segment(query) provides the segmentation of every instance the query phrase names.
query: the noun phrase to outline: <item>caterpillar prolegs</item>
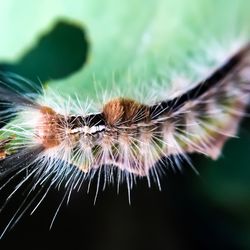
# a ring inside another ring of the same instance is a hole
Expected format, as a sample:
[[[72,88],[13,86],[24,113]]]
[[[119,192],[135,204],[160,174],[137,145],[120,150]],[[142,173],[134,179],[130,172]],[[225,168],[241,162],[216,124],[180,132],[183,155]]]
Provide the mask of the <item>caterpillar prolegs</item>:
[[[166,99],[153,104],[142,103],[136,100],[123,96],[112,99],[105,103],[100,111],[95,113],[86,113],[76,97],[76,102],[71,103],[67,106],[77,106],[78,114],[66,109],[60,113],[60,99],[54,99],[52,105],[46,102],[42,92],[36,93],[22,94],[24,85],[33,87],[33,85],[21,77],[11,74],[1,74],[0,99],[2,108],[0,112],[1,122],[0,161],[0,177],[10,179],[18,173],[27,171],[26,178],[17,186],[16,190],[29,179],[35,178],[34,187],[50,182],[50,186],[54,184],[60,186],[63,182],[69,192],[79,187],[83,180],[90,179],[98,172],[98,179],[103,174],[105,183],[116,180],[118,184],[124,180],[127,182],[128,189],[132,189],[133,181],[137,176],[146,176],[150,182],[151,177],[159,183],[159,175],[164,165],[169,164],[173,167],[179,167],[183,159],[189,161],[187,154],[197,152],[217,160],[227,139],[236,135],[239,123],[244,115],[250,98],[250,44],[245,44],[229,57],[203,80],[185,90],[180,89],[175,97],[169,98],[166,90]]]

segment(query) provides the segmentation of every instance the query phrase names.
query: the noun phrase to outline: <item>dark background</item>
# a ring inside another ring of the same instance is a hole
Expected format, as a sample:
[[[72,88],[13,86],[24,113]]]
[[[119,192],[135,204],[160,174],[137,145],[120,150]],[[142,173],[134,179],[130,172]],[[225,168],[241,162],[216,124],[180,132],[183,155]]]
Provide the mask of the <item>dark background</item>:
[[[94,201],[96,183],[93,183],[90,193],[86,194],[86,185],[81,190],[72,194],[69,206],[64,203],[51,230],[49,228],[53,216],[64,194],[64,190],[56,191],[51,191],[46,199],[32,216],[26,214],[12,230],[6,234],[0,242],[1,249],[52,249],[56,248],[67,249],[198,249],[249,249],[249,216],[243,215],[250,210],[239,205],[249,203],[249,199],[244,201],[233,201],[233,205],[225,201],[231,197],[229,191],[225,188],[222,201],[216,201],[217,197],[212,197],[206,189],[212,185],[211,179],[206,176],[207,168],[220,166],[201,166],[196,158],[195,163],[199,165],[200,176],[196,175],[188,166],[184,166],[183,173],[168,170],[167,175],[162,178],[162,192],[155,186],[149,189],[146,180],[140,180],[131,193],[131,205],[128,201],[126,186],[122,186],[120,194],[116,195],[116,187],[109,186],[104,192],[100,191],[95,206]],[[10,203],[1,215],[1,227],[6,224],[24,197],[20,194]]]

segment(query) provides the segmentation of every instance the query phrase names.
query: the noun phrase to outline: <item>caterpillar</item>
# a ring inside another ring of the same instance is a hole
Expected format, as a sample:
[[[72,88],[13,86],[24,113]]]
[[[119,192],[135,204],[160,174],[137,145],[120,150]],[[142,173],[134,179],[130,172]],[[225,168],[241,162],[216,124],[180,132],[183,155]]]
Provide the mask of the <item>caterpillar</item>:
[[[14,121],[1,129],[0,154],[1,158],[0,169],[0,176],[3,177],[21,169],[30,171],[27,179],[33,175],[36,179],[36,186],[45,181],[48,177],[53,175],[51,182],[59,184],[64,180],[70,179],[72,188],[82,179],[91,178],[97,173],[104,170],[105,181],[110,182],[114,177],[113,172],[117,171],[118,182],[126,179],[128,186],[128,190],[132,188],[133,179],[137,176],[145,176],[150,180],[151,176],[158,182],[162,169],[158,164],[168,159],[168,164],[179,167],[183,159],[189,161],[187,154],[197,152],[217,160],[227,139],[236,135],[238,126],[244,114],[249,101],[250,81],[250,45],[247,43],[241,47],[232,55],[228,58],[205,79],[172,98],[148,105],[126,97],[118,97],[110,100],[104,104],[102,110],[96,113],[80,114],[83,108],[80,104],[78,108],[79,113],[73,113],[67,110],[64,114],[59,112],[57,105],[50,106],[37,94],[24,95],[14,86],[21,82],[30,83],[21,77],[11,74],[2,76],[2,84],[0,88],[0,99],[5,108],[0,114],[2,122],[14,116]]]
[[[4,203],[0,210],[4,209],[10,199],[28,182],[33,183],[27,191],[27,195],[5,228],[0,238],[18,222],[27,209],[32,208],[32,214],[44,199],[52,187],[65,189],[65,194],[62,201],[69,200],[72,191],[80,188],[83,182],[91,183],[93,179],[97,176],[96,198],[101,185],[103,189],[110,183],[116,183],[118,191],[120,183],[126,183],[130,200],[130,191],[138,178],[146,178],[149,186],[154,182],[161,188],[161,177],[167,167],[181,169],[184,160],[198,173],[190,158],[191,154],[198,153],[215,160],[219,157],[226,142],[230,138],[236,136],[242,118],[247,115],[250,95],[250,45],[247,39],[235,39],[236,35],[232,34],[227,46],[217,37],[213,37],[223,52],[218,61],[216,51],[207,44],[205,51],[212,51],[212,67],[201,76],[200,80],[190,81],[184,78],[184,82],[172,81],[173,89],[169,89],[169,82],[163,80],[162,86],[149,86],[149,97],[152,91],[156,98],[141,98],[136,94],[131,96],[128,91],[124,94],[120,94],[103,102],[97,110],[89,106],[87,101],[80,98],[82,94],[77,97],[65,98],[56,93],[13,73],[0,72],[0,179],[3,183],[0,190],[4,189],[13,179],[24,176],[17,184]],[[56,215],[62,203],[61,202],[52,221],[53,224]]]
[[[18,143],[18,148],[11,148],[17,145],[8,136],[1,141],[2,155],[5,147],[9,147],[9,151],[14,151],[13,155],[8,157],[1,165],[4,166],[6,161],[15,157],[15,153],[19,152],[22,148],[32,151],[34,147],[40,148],[41,154],[38,161],[45,158],[49,161],[52,150],[56,159],[64,159],[67,164],[72,164],[82,171],[87,173],[92,169],[96,169],[102,166],[110,164],[135,175],[145,176],[161,157],[196,152],[205,154],[215,159],[219,156],[222,147],[227,138],[235,134],[240,120],[244,114],[245,109],[248,103],[249,94],[250,66],[250,47],[248,43],[205,79],[193,87],[174,98],[165,100],[150,106],[125,97],[119,97],[111,100],[104,105],[101,112],[87,115],[69,114],[60,114],[51,107],[36,102],[35,97],[31,98],[1,86],[0,98],[3,103],[10,106],[1,115],[2,121],[11,114],[17,113],[24,124],[23,131],[18,131],[16,125],[1,129],[1,132],[13,132],[14,136],[22,136],[23,144]],[[63,152],[68,157],[61,157],[59,153]],[[7,168],[1,167],[2,175]],[[148,156],[153,149],[152,158]],[[24,128],[29,122],[29,129]],[[9,108],[13,111],[7,112]],[[68,150],[70,154],[66,154]]]

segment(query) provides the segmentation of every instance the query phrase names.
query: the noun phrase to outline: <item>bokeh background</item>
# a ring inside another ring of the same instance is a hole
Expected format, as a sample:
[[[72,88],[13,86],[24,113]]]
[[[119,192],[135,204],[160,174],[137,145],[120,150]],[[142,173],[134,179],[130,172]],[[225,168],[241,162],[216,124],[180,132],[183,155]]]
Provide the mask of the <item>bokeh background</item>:
[[[250,30],[249,1],[203,0],[152,1],[132,0],[125,1],[105,0],[59,1],[0,0],[0,70],[15,72],[36,82],[40,82],[60,92],[73,95],[76,91],[81,98],[96,98],[96,82],[111,92],[119,88],[123,91],[126,81],[133,81],[135,85],[139,80],[149,84],[154,80],[161,79],[162,71],[167,70],[166,64],[192,75],[187,66],[189,58],[193,57],[201,43],[200,36],[226,40],[242,29]],[[94,206],[95,182],[87,195],[86,185],[77,193],[73,193],[69,206],[64,203],[52,228],[49,232],[49,226],[55,212],[64,194],[64,190],[52,190],[34,215],[25,214],[23,218],[0,242],[0,249],[100,249],[105,250],[132,249],[250,249],[250,146],[249,119],[244,119],[239,134],[239,138],[232,139],[227,143],[219,160],[213,161],[198,155],[191,156],[194,164],[201,175],[196,175],[192,169],[184,163],[182,171],[174,171],[166,167],[166,174],[161,180],[163,190],[159,191],[156,185],[149,189],[146,180],[140,180],[131,192],[131,204],[128,203],[126,185],[122,186],[118,196],[115,188],[110,186],[100,193]],[[23,198],[21,193],[0,215],[0,228],[4,227]],[[1,204],[7,195],[0,193]],[[128,76],[127,71],[133,72]]]

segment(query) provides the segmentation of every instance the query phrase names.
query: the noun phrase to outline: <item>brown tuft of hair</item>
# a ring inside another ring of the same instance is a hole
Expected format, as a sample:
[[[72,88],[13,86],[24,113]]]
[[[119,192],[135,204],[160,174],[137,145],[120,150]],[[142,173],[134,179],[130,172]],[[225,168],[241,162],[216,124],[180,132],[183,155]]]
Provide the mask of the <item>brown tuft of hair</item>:
[[[133,123],[141,122],[142,121],[146,121],[148,116],[149,116],[149,107],[145,105],[139,103],[133,100],[124,98],[117,98],[110,101],[104,105],[103,110],[104,117],[107,123],[107,124],[112,126],[122,124],[126,125],[130,125]]]
[[[42,118],[41,123],[38,128],[38,133],[42,143],[45,148],[51,148],[59,145],[60,143],[60,136],[59,127],[58,129],[60,122],[60,115],[55,112],[54,110],[49,107],[45,106],[40,107],[40,111],[42,114]]]

